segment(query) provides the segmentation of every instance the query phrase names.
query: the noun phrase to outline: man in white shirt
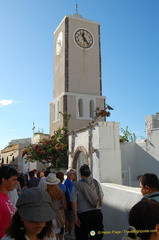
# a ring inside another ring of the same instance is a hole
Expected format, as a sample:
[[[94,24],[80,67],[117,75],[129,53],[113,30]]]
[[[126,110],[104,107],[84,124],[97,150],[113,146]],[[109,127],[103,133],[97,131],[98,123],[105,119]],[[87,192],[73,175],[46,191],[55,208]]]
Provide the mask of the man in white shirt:
[[[76,240],[81,240],[81,239],[85,240],[92,239],[101,240],[103,236],[102,231],[103,233],[103,215],[101,211],[101,206],[102,200],[104,195],[99,182],[91,177],[91,172],[88,165],[84,164],[80,169],[79,171],[81,176],[81,180],[77,182],[75,182],[72,191],[71,199],[73,212],[75,220],[75,230]]]

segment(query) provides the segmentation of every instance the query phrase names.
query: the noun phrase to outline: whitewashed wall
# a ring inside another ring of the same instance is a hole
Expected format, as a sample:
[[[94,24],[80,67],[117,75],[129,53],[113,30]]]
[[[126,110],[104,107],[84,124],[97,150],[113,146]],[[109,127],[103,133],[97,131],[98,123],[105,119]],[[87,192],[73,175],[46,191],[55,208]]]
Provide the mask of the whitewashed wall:
[[[159,143],[158,145],[159,139],[159,114],[155,114],[157,115],[152,115],[146,116],[146,137],[143,141],[137,142],[122,143],[120,144],[121,152],[121,156],[122,170],[123,184],[129,185],[129,182],[131,182],[131,186],[138,186],[137,176],[142,175],[145,173],[153,173],[157,175],[159,178]],[[131,178],[131,181],[129,181],[129,178]]]
[[[104,198],[102,210],[104,215],[104,240],[118,240],[122,239],[124,232],[128,227],[128,210],[142,198],[139,187],[139,183],[137,177],[147,172],[155,173],[159,177],[159,123],[159,116],[151,117],[153,116],[147,118],[147,137],[144,141],[133,143],[119,143],[119,124],[112,122],[99,122],[96,124],[83,129],[82,130],[74,131],[73,135],[69,135],[69,150],[71,154],[69,156],[69,166],[71,167],[73,163],[73,153],[77,150],[79,146],[84,148],[88,154],[88,160],[90,164],[92,172],[94,178],[101,182],[102,188],[104,192]],[[91,148],[90,145],[90,137],[91,139]],[[91,134],[89,133],[91,128]]]
[[[88,156],[87,160],[93,173],[93,177],[102,182],[111,182],[121,184],[121,157],[119,141],[119,123],[111,122],[98,122],[80,130],[74,132],[74,134],[69,136],[69,152],[73,154],[69,154],[69,167],[73,167],[74,154],[81,146],[85,151]]]
[[[119,123],[111,122],[99,122],[97,126],[93,129],[93,134],[92,140],[94,149],[98,149],[92,155],[92,160],[93,176],[101,182],[109,182],[121,184],[121,157],[119,141]]]
[[[37,162],[30,162],[26,160],[26,156],[25,154],[23,158],[21,159],[23,159],[22,162],[23,160],[22,165],[22,169],[21,170],[24,174],[34,169],[37,169]]]
[[[144,142],[140,142],[120,143],[121,153],[121,160],[123,175],[122,173],[123,180],[123,184],[125,185],[129,185],[129,176],[131,179],[130,178],[131,186],[135,187],[136,186],[137,188],[139,184],[137,178],[139,175],[143,175],[145,173],[152,173],[156,174],[159,178],[159,159],[154,157],[153,156],[158,149],[159,152],[159,149],[156,145],[156,148],[152,154],[148,152]],[[159,138],[156,138],[155,141],[159,141]],[[153,144],[153,142],[150,143]],[[130,170],[130,175],[129,173]]]
[[[104,230],[105,232],[103,240],[121,240],[124,234],[124,230],[127,230],[128,226],[129,226],[128,221],[128,213],[132,206],[136,204],[142,197],[141,193],[139,188],[134,188],[126,186],[108,183],[102,183],[102,188],[104,192],[104,197],[102,209],[103,214],[104,218],[103,222],[104,224]]]
[[[136,153],[137,146],[135,142],[126,142],[120,144],[121,154],[122,173],[122,178],[123,182],[121,182],[125,185],[133,186],[137,184],[138,187],[137,178],[138,177],[136,176],[141,175],[141,173],[139,169],[139,164],[140,164],[139,160],[137,156],[137,151]]]

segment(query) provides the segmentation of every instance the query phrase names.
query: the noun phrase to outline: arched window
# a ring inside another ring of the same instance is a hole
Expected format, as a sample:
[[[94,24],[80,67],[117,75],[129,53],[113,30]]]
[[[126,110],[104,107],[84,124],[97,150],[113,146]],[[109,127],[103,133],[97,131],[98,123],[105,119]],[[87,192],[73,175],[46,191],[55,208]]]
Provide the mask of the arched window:
[[[57,103],[57,119],[59,119],[59,113],[60,109],[59,100]]]
[[[14,157],[13,155],[12,160],[14,163]]]
[[[55,104],[53,104],[53,121],[55,121]]]
[[[90,118],[94,118],[94,101],[92,100],[90,100],[89,106],[90,114]]]
[[[79,117],[83,117],[83,101],[84,100],[80,99],[78,101],[78,115]]]
[[[6,163],[8,164],[8,157],[7,155]]]

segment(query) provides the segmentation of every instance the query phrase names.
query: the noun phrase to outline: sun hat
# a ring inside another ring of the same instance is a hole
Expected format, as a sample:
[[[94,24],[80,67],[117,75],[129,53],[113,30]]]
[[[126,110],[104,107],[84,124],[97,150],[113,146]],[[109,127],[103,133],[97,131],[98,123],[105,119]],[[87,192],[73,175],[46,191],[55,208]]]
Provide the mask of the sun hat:
[[[60,183],[60,179],[56,178],[56,174],[52,173],[49,173],[48,175],[44,180],[45,183],[49,185],[56,185]]]
[[[40,189],[36,187],[31,187],[33,188],[28,189],[21,194],[16,204],[17,209],[18,207],[18,212],[21,218],[23,218],[30,221],[41,222],[46,222],[50,221],[55,217],[55,213],[52,207],[52,203],[50,195],[47,192]]]

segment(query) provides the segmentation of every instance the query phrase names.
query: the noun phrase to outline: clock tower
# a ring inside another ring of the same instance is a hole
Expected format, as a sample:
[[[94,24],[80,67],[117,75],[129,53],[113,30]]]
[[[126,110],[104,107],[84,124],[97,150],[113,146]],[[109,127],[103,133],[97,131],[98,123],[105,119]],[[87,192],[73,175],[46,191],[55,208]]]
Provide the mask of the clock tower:
[[[85,19],[77,13],[73,15],[65,16],[60,24],[54,32],[54,98],[50,105],[50,133],[51,135],[60,127],[64,126],[64,121],[63,117],[59,112],[71,114],[68,124],[69,131],[80,129],[92,121],[96,108],[103,109],[105,108],[105,97],[102,96],[101,67],[100,31],[100,23]],[[105,118],[98,119],[101,121],[105,120]]]

